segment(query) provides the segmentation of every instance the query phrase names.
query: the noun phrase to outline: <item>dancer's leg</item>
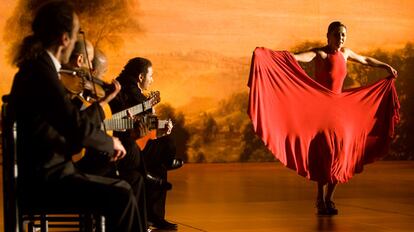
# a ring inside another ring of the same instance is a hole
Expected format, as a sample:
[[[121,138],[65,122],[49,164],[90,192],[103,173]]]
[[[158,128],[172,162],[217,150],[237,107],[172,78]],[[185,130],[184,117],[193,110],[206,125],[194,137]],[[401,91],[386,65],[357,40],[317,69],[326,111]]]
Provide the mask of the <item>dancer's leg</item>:
[[[325,184],[321,182],[318,182],[317,187],[317,200],[319,200],[323,201],[324,197],[324,188]]]
[[[321,182],[318,182],[317,187],[317,197],[316,202],[317,214],[320,215],[327,215],[326,208],[324,200],[324,189],[325,183]]]
[[[332,201],[333,194],[335,190],[337,183],[328,183],[327,186],[326,190],[327,189],[325,197],[325,201]]]
[[[335,205],[333,201],[332,200],[333,194],[335,190],[336,186],[337,183],[328,183],[327,186],[327,191],[325,197],[325,201],[326,209],[329,215],[334,215],[338,214],[338,210],[335,207]]]

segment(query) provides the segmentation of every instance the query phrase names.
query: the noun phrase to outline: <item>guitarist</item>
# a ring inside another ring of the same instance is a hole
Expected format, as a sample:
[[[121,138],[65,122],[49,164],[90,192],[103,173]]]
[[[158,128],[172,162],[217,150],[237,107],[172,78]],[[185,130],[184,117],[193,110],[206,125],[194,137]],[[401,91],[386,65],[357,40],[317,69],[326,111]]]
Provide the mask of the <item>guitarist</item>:
[[[106,157],[101,155],[99,151],[92,149],[87,149],[85,155],[74,165],[79,169],[86,173],[91,174],[122,179],[128,182],[131,186],[139,206],[140,215],[142,223],[142,231],[147,231],[146,203],[145,196],[144,180],[140,170],[143,170],[142,163],[130,149],[126,149],[126,154],[124,158],[117,161],[111,160]],[[92,68],[92,73],[96,78],[103,79],[108,66],[106,57],[104,53],[97,49],[95,51],[91,43],[87,41],[86,44],[82,41],[78,40],[75,45],[69,61],[65,66],[66,69],[88,68],[88,61]],[[79,108],[84,109],[80,112],[87,114],[91,106],[85,106],[85,99],[81,97],[72,99],[75,101],[83,99],[78,106]],[[100,127],[105,115],[102,115],[102,117],[95,121],[96,126]],[[114,81],[115,85],[119,85],[118,81]],[[110,111],[109,106],[106,111]]]
[[[148,220],[152,226],[158,229],[176,230],[178,225],[168,222],[165,218],[165,203],[167,190],[171,189],[171,184],[167,182],[167,170],[178,168],[182,166],[183,162],[179,159],[175,159],[175,150],[171,139],[169,135],[172,129],[172,124],[170,121],[165,128],[157,131],[157,135],[158,139],[150,140],[144,150],[142,151],[147,171],[148,171],[146,188],[147,196],[147,206]],[[152,63],[147,59],[138,57],[130,59],[120,74],[116,79],[122,85],[122,90],[114,100],[110,104],[112,111],[116,112],[137,104],[144,102],[147,98],[142,92],[148,90],[153,81],[153,74]],[[115,134],[120,138],[127,150],[130,149],[138,150],[134,140],[129,133]],[[145,114],[152,114],[154,109],[150,109]]]

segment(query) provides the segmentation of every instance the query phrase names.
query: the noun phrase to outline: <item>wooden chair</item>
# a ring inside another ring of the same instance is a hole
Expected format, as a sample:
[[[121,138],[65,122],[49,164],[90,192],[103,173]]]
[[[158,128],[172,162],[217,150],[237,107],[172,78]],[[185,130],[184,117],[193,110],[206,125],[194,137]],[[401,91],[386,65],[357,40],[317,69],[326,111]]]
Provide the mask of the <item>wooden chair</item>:
[[[91,210],[73,210],[54,208],[53,210],[49,209],[24,209],[20,207],[17,195],[17,186],[18,170],[16,150],[16,144],[17,134],[16,129],[17,127],[12,109],[8,105],[9,103],[7,94],[2,97],[3,102],[1,115],[2,137],[3,171],[3,195],[4,217],[4,231],[9,232],[16,232],[27,231],[32,232],[39,227],[41,232],[48,232],[50,228],[76,228],[80,231],[91,232],[105,232],[105,218],[95,213]]]

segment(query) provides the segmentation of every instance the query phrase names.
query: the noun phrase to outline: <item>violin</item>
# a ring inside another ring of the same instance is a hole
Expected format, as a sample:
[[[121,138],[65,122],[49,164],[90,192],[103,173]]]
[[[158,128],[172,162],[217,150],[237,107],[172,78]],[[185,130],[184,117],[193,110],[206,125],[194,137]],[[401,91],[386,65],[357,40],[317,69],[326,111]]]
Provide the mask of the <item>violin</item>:
[[[59,72],[61,81],[64,86],[70,93],[74,95],[78,95],[86,91],[91,93],[92,95],[91,97],[97,100],[105,97],[106,93],[109,93],[115,90],[115,86],[113,84],[107,83],[91,75],[87,70],[81,69],[61,69]]]

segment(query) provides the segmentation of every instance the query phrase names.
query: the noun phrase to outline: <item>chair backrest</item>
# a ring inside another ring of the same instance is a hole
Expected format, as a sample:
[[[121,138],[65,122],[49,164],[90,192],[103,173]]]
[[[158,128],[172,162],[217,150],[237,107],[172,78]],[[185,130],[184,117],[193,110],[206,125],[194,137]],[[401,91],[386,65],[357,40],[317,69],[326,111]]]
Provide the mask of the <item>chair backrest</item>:
[[[2,145],[3,167],[3,189],[4,227],[4,231],[16,232],[19,231],[19,216],[16,196],[17,194],[16,188],[17,176],[16,149],[16,140],[17,136],[16,129],[16,125],[13,110],[9,102],[9,96],[5,94],[2,98],[3,102],[1,114],[2,120],[1,119],[2,133]]]

